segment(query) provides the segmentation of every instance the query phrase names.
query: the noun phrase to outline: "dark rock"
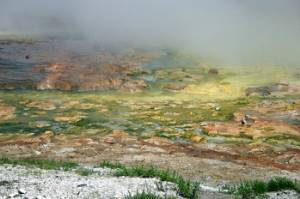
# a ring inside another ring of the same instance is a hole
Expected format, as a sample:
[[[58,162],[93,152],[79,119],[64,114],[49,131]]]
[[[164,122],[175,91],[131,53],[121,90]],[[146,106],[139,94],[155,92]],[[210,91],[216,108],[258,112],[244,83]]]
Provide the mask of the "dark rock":
[[[269,86],[271,91],[274,92],[287,92],[289,89],[289,83],[285,82],[279,82],[274,84],[270,86]]]
[[[183,84],[170,83],[168,84],[167,84],[163,87],[170,90],[180,90],[184,89],[187,85]]]
[[[0,186],[6,186],[11,185],[11,182],[4,180],[2,181],[0,181]]]
[[[282,82],[275,83],[270,85],[257,87],[251,87],[247,88],[245,92],[246,96],[257,95],[262,96],[266,96],[270,95],[275,92],[281,92],[285,93],[290,92],[299,92],[300,90],[300,86],[296,84],[294,85],[292,85],[287,82],[281,81]]]
[[[255,120],[248,115],[245,115],[243,119],[241,120],[241,124],[244,125],[250,126],[251,125],[255,123]]]
[[[296,73],[294,76],[299,79],[300,79],[300,73]]]
[[[291,104],[295,105],[296,103],[296,101],[294,100],[289,100],[287,101],[290,105]]]
[[[77,187],[86,187],[88,185],[84,183],[82,184],[78,184]]]
[[[271,95],[271,88],[267,86],[263,86],[261,87],[251,87],[247,88],[245,92],[246,94],[246,96],[256,95],[265,96]]]
[[[211,74],[218,75],[219,73],[218,69],[214,68],[210,68],[212,69],[209,69],[208,73]]]
[[[131,92],[135,92],[140,91],[148,87],[148,86],[144,80],[130,80],[132,81],[128,81],[121,86],[121,89],[127,91]]]

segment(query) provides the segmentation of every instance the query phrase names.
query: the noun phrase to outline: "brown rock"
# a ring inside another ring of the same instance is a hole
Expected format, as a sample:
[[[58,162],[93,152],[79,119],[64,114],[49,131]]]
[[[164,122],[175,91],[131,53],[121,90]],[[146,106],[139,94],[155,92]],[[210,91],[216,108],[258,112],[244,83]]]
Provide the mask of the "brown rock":
[[[50,143],[52,138],[54,137],[54,133],[51,131],[47,131],[43,133],[39,138],[43,143]]]
[[[210,68],[212,69],[209,69],[208,73],[210,74],[214,74],[215,75],[219,74],[219,73],[218,69],[214,68]]]
[[[245,115],[245,113],[243,112],[236,112],[232,115],[234,115],[234,121],[239,122],[241,122]]]
[[[7,120],[15,118],[15,112],[16,108],[12,106],[10,106],[0,102],[0,120]]]
[[[288,162],[291,164],[300,164],[300,155],[297,156],[296,154],[295,156],[291,157]]]
[[[266,96],[271,95],[272,91],[272,89],[268,86],[262,86],[260,87],[250,87],[245,90],[246,97],[247,96],[254,96],[252,95],[257,96],[255,95],[262,96]]]
[[[158,153],[166,153],[167,151],[166,150],[159,147],[155,147],[144,145],[141,147],[141,150],[145,152]]]
[[[125,132],[121,130],[113,130],[112,134],[110,135],[114,138],[127,138],[128,137],[128,133]]]
[[[105,143],[111,144],[115,144],[116,142],[116,140],[114,138],[110,137],[106,137],[104,140]]]
[[[170,90],[184,90],[182,89],[186,88],[187,85],[185,84],[178,84],[174,83],[171,83],[167,84],[163,87]]]
[[[122,85],[121,89],[125,91],[134,92],[140,91],[148,87],[148,86],[144,80],[130,80],[132,81],[128,81]]]
[[[246,89],[246,96],[257,95],[263,96],[267,96],[273,94],[274,92],[277,93],[287,93],[296,92],[300,92],[300,85],[294,84],[290,84],[287,82],[282,81],[277,83],[269,85],[256,87],[250,87]]]
[[[249,126],[255,123],[256,120],[260,120],[257,117],[247,114],[243,112],[235,112],[234,115],[234,121],[239,122],[240,124]]]
[[[63,122],[74,123],[79,121],[86,116],[80,115],[75,115],[65,116],[61,115],[63,116],[57,116],[53,119],[58,122]]]
[[[43,110],[47,110],[47,111],[51,110],[55,110],[56,108],[55,104],[53,102],[49,101],[35,101],[31,102],[27,104],[26,103],[26,107],[33,108],[37,108]]]
[[[157,137],[153,137],[144,141],[147,142],[147,143],[161,146],[171,145],[174,143],[170,140],[165,138]]]

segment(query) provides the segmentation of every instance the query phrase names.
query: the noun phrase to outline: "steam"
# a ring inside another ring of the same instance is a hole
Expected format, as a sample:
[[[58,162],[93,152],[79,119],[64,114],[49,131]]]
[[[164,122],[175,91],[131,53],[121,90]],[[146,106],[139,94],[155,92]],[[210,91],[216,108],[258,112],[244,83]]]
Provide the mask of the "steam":
[[[14,0],[0,0],[0,32],[11,32],[32,35],[43,35],[47,36],[56,35],[67,35],[72,36],[76,35],[95,42],[117,45],[125,45],[129,47],[148,48],[169,48],[187,51],[205,57],[209,57],[225,64],[240,64],[279,65],[291,66],[300,65],[300,0],[188,0],[184,1],[180,0],[79,0],[28,0],[24,1]]]

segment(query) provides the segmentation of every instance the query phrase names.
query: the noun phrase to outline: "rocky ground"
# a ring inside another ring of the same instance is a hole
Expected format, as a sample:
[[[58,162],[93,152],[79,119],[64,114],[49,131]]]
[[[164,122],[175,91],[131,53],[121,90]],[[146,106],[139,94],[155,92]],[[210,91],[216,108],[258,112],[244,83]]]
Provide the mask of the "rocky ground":
[[[110,170],[108,169],[95,168],[91,169],[95,174],[88,176],[81,176],[72,171],[49,170],[45,170],[34,168],[27,168],[19,166],[14,167],[9,165],[0,166],[0,198],[26,198],[30,199],[55,198],[101,198],[105,199],[114,198],[123,198],[131,194],[132,195],[143,191],[153,193],[160,196],[176,196],[176,198],[181,198],[176,195],[176,186],[171,183],[161,182],[156,179],[151,179],[127,177],[113,177],[109,175]],[[158,189],[158,184],[160,184],[160,189]]]
[[[82,166],[82,168],[90,170],[88,171],[93,173],[87,176],[80,175],[74,170],[69,171],[57,170],[44,170],[36,168],[30,168],[21,166],[1,165],[0,168],[0,198],[4,199],[9,198],[37,199],[58,198],[101,198],[105,199],[114,198],[124,198],[127,196],[143,192],[152,193],[161,197],[172,197],[180,199],[182,197],[178,195],[177,189],[177,185],[169,182],[163,182],[157,179],[153,178],[125,177],[114,177],[110,174],[113,170],[106,168],[99,168],[88,166]],[[219,192],[222,186],[214,187],[201,184],[200,189],[201,198],[210,199],[230,199],[236,198],[232,195]],[[270,199],[298,199],[300,195],[295,192],[290,190],[283,191],[266,193],[266,197]]]

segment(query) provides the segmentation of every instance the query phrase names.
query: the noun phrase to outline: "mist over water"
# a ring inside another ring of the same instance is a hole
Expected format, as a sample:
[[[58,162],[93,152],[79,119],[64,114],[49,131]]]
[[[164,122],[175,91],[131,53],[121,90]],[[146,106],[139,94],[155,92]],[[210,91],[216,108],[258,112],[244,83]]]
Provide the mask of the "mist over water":
[[[164,48],[181,50],[193,53],[203,57],[208,57],[221,63],[228,64],[245,65],[250,64],[296,66],[300,65],[300,0],[189,0],[185,1],[177,0],[85,0],[28,0],[24,1],[14,0],[0,0],[0,32],[22,34],[36,36],[52,36],[63,35],[72,36],[76,35],[91,41],[99,42],[108,45],[124,45],[130,47],[164,49]]]

